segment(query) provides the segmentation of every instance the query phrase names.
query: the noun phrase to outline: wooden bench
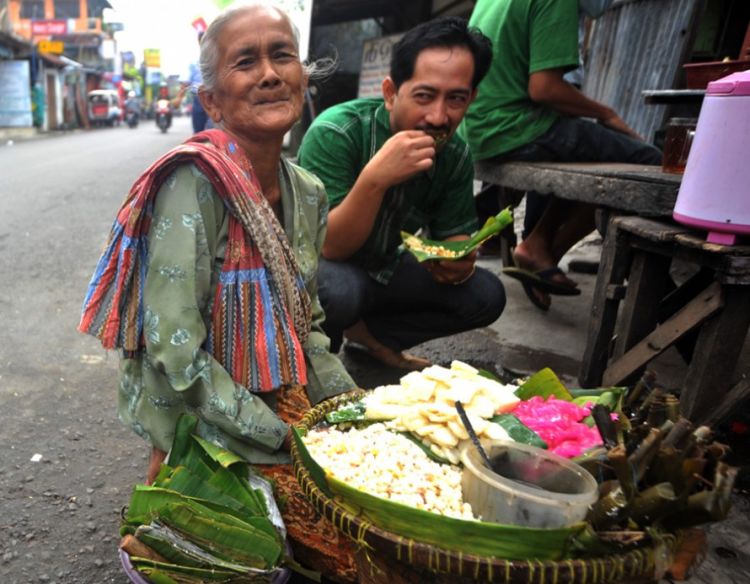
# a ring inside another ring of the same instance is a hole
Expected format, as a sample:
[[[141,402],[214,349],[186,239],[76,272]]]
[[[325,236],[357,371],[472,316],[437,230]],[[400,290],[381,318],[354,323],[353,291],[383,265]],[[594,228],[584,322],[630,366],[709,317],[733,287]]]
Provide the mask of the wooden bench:
[[[750,246],[725,246],[707,243],[704,234],[695,232],[686,227],[638,217],[615,217],[610,222],[605,240],[594,295],[586,348],[580,374],[580,383],[585,387],[618,385],[632,380],[650,361],[681,340],[693,335],[694,347],[684,347],[682,352],[689,362],[684,380],[680,402],[685,416],[697,423],[716,422],[738,400],[750,394],[750,387],[746,381],[730,387],[750,323]],[[670,286],[669,266],[673,259],[684,260],[697,268],[698,272],[676,289]]]

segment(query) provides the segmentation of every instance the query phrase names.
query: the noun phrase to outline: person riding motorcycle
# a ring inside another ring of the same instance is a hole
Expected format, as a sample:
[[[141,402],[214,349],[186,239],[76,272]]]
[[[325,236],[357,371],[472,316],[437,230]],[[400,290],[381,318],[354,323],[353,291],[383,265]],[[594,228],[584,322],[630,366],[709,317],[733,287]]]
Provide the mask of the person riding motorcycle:
[[[137,126],[141,113],[141,103],[134,90],[128,92],[127,98],[125,101],[125,120],[130,128]]]

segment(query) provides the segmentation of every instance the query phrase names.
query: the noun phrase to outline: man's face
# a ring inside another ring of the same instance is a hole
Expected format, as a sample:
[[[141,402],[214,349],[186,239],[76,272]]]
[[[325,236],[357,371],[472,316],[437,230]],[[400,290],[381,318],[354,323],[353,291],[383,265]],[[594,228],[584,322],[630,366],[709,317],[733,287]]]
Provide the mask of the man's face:
[[[453,135],[475,95],[472,85],[474,66],[473,56],[469,50],[463,47],[436,47],[423,50],[419,54],[415,64],[413,76],[397,89],[389,76],[382,82],[386,108],[390,113],[390,126],[393,133],[405,130],[422,130],[434,137],[438,150]]]

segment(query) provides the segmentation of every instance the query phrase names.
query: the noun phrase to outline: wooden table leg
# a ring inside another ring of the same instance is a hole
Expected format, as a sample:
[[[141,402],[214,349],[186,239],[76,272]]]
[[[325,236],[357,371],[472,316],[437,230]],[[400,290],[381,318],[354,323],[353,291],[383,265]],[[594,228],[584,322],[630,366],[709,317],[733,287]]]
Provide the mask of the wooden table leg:
[[[627,235],[617,228],[617,217],[612,217],[607,228],[607,234],[604,241],[593,299],[586,346],[579,376],[579,381],[582,387],[597,387],[601,382],[602,376],[607,364],[610,341],[615,327],[618,307],[623,295],[622,284],[628,272],[631,252],[627,242]]]
[[[640,251],[635,251],[628,276],[627,292],[620,312],[617,327],[616,342],[612,357],[616,359],[622,356],[632,347],[647,335],[654,330],[657,323],[660,304],[660,300],[665,294],[671,257]],[[637,371],[630,377],[637,377],[641,371]],[[625,379],[626,384],[631,379]]]
[[[747,286],[722,285],[724,300],[724,309],[703,324],[696,345],[693,359],[689,366],[680,400],[681,409],[684,416],[694,422],[699,423],[711,417],[713,409],[721,403],[725,393],[729,392],[732,379],[750,324],[750,293]]]

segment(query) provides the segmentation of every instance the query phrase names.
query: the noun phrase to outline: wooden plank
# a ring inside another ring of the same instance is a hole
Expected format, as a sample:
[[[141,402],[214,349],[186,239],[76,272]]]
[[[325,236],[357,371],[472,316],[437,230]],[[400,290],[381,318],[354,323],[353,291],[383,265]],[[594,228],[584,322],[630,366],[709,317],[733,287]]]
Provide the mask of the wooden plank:
[[[651,360],[667,349],[677,340],[693,328],[697,326],[721,309],[723,305],[723,298],[721,285],[715,281],[702,293],[660,326],[607,368],[603,376],[604,386],[617,385]]]
[[[664,297],[671,258],[664,256],[639,252],[634,254],[628,278],[627,291],[618,322],[615,348],[613,354],[613,359],[619,359],[632,347],[654,329],[657,323],[659,304],[658,300]]]
[[[746,378],[738,383],[725,394],[717,403],[706,416],[701,418],[701,423],[714,427],[720,423],[734,411],[736,411],[737,405],[744,402],[750,398],[750,379]]]
[[[636,165],[539,163],[512,162],[499,164],[483,161],[475,164],[475,177],[480,180],[524,191],[535,191],[548,194],[553,193],[560,198],[603,206],[620,211],[655,217],[670,217],[675,204],[680,180],[649,167]]]
[[[619,228],[627,232],[638,236],[644,239],[655,242],[672,242],[682,234],[689,232],[689,228],[677,224],[664,222],[637,216],[626,216],[618,218],[618,222]]]
[[[603,245],[599,269],[592,301],[591,316],[588,327],[586,347],[580,368],[579,381],[582,387],[596,387],[600,385],[608,359],[610,342],[614,331],[619,304],[622,296],[613,292],[620,289],[629,269],[630,257],[630,248],[625,234],[617,228],[616,217],[611,217]]]
[[[750,322],[750,295],[746,286],[723,286],[724,308],[720,313],[706,322],[701,329],[695,348],[694,357],[689,366],[680,400],[681,409],[684,416],[698,423],[710,416],[729,390],[739,356],[744,344]]]

